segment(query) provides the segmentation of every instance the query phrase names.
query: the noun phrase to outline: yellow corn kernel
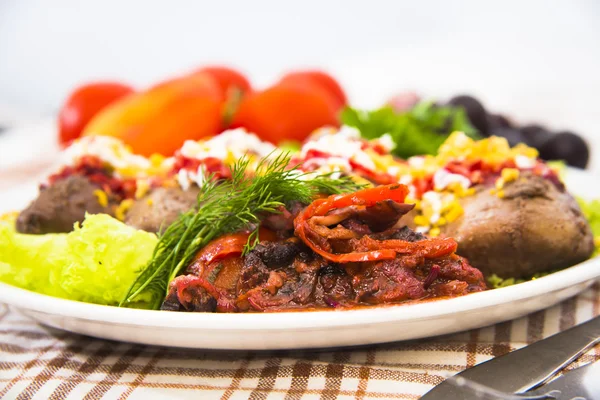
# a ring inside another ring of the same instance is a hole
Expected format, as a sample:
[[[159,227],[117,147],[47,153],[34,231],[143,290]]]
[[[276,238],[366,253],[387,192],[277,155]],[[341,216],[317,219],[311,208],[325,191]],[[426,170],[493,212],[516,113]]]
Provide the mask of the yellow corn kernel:
[[[405,201],[404,202],[408,204],[413,204],[415,205],[414,210],[419,210],[421,206],[420,204],[421,202],[411,197],[406,197]]]
[[[442,210],[443,212],[448,210],[460,204],[454,195],[450,194],[446,194],[444,197],[443,205]]]
[[[115,212],[115,217],[120,220],[122,221],[125,219],[125,215],[129,209],[130,209],[133,204],[133,200],[131,199],[127,199],[122,201],[116,209]]]
[[[369,157],[373,162],[375,166],[376,171],[386,173],[389,166],[397,164],[391,155],[383,156],[371,149],[365,149],[365,153],[367,153]]]
[[[447,224],[447,219],[444,217],[440,217],[437,222],[436,225],[438,226],[442,226]]]
[[[136,182],[136,186],[135,199],[139,199],[148,193],[149,189],[150,189],[150,185],[147,180],[139,180]]]
[[[498,190],[497,195],[498,198],[504,198],[505,196],[505,194],[503,190]]]
[[[134,166],[128,166],[116,169],[119,175],[123,176],[124,177],[133,177],[137,175],[140,171],[140,169]]]
[[[159,166],[164,162],[165,158],[166,157],[162,155],[157,153],[153,153],[149,158],[149,160],[152,166]]]
[[[462,207],[463,206],[458,205],[454,207],[452,207],[445,215],[445,219],[449,222],[447,223],[451,223],[455,221],[460,217],[463,215],[464,211]]]
[[[0,214],[0,221],[5,222],[7,222],[13,224],[15,223],[18,217],[19,213],[19,212],[14,211],[16,212],[9,212],[2,214]]]
[[[153,204],[153,200],[149,198],[149,199],[146,200],[147,205],[152,206]]]
[[[422,215],[418,215],[414,217],[414,223],[419,226],[429,226],[430,224],[430,223],[429,219]]]
[[[514,181],[518,179],[520,175],[520,171],[518,169],[514,168],[504,168],[501,173],[501,177],[502,179],[505,183]]]
[[[497,190],[499,190],[503,188],[505,183],[503,178],[501,177],[496,180],[495,186]]]
[[[430,237],[435,237],[439,236],[441,232],[439,228],[435,227],[437,228],[432,228],[428,233]]]
[[[374,186],[373,183],[366,179],[356,174],[350,174],[349,177],[351,180],[360,185],[364,185],[367,187],[372,187]]]
[[[108,204],[108,197],[106,193],[102,190],[99,189],[95,190],[94,190],[93,194],[95,195],[97,199],[99,204],[103,207],[106,207]]]
[[[466,194],[467,189],[464,188],[461,184],[457,182],[452,182],[454,183],[450,183],[447,187],[447,190],[454,193],[455,194],[460,197],[464,197]]]
[[[534,159],[538,158],[539,154],[538,150],[532,147],[527,146],[523,143],[520,143],[515,146],[512,150],[515,156],[517,155],[521,155]]]
[[[426,203],[424,204],[422,204],[422,208],[421,213],[424,218],[428,221],[426,225],[429,225],[429,222],[434,215],[435,213],[431,205]]]

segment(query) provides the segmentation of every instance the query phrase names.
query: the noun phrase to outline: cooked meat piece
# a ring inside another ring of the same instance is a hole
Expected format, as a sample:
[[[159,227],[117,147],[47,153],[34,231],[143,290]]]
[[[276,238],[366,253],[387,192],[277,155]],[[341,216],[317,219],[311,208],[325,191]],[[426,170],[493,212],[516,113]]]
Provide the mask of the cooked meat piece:
[[[375,206],[364,209],[357,214],[357,219],[367,225],[374,232],[379,232],[393,227],[401,217],[412,210],[415,206],[414,204],[398,203],[391,200],[378,202]]]
[[[185,191],[179,188],[165,188],[161,187],[153,190],[147,195],[135,201],[127,213],[125,219],[125,223],[136,228],[150,232],[157,232],[165,229],[178,218],[180,214],[186,212],[195,207],[199,191],[198,187],[194,186]]]
[[[422,281],[417,275],[414,269],[406,266],[399,259],[395,259],[374,263],[357,274],[354,280],[354,287],[359,298],[366,303],[377,304],[395,302],[426,297],[426,290]]]
[[[59,233],[72,231],[75,223],[83,221],[86,212],[93,214],[102,213],[113,214],[114,203],[109,204],[105,207],[100,204],[98,198],[94,193],[98,188],[85,177],[74,175],[57,181],[52,185],[40,190],[38,197],[24,210],[20,214],[17,220],[16,227],[19,232],[31,234]]]
[[[189,275],[177,277],[161,309],[177,311],[209,311],[214,308],[217,312],[278,311],[298,309],[331,308],[395,303],[444,296],[457,296],[486,289],[482,273],[470,266],[464,258],[454,255],[425,260],[421,257],[399,255],[396,259],[377,262],[352,263],[343,265],[328,262],[295,239],[290,239],[284,242],[263,242],[242,259],[241,269],[237,270],[239,278],[235,286],[221,284],[221,275],[232,269],[222,261],[223,266],[215,277]],[[377,234],[380,240],[391,238],[412,241],[424,240],[424,236],[404,228]]]
[[[407,226],[404,226],[398,229],[394,229],[390,231],[386,231],[371,235],[372,239],[382,240],[395,239],[402,240],[410,242],[414,242],[426,239],[426,236],[420,233],[414,231]]]
[[[317,298],[321,298],[326,305],[334,308],[351,304],[354,300],[354,293],[352,285],[352,276],[347,273],[341,266],[330,264],[319,271],[319,284],[317,288]]]
[[[240,310],[245,311],[250,309],[260,311],[269,309],[298,308],[309,305],[313,300],[313,294],[317,280],[319,270],[326,265],[325,261],[308,251],[304,246],[294,242],[285,242],[281,243],[266,243],[260,244],[246,256],[237,287],[236,304]]]
[[[531,174],[523,174],[518,180],[505,185],[503,199],[491,193],[489,187],[480,187],[475,195],[467,197],[462,200],[464,215],[453,223],[443,228],[443,233],[456,239],[459,245],[457,253],[469,259],[470,263],[486,275],[493,274],[503,277],[526,278],[538,272],[549,271],[574,265],[590,257],[594,249],[593,238],[590,228],[575,200],[562,188],[548,180]]]
[[[282,243],[276,243],[268,242],[259,244],[251,253],[250,258],[257,257],[269,268],[282,267],[291,263],[296,256],[302,251],[306,251],[306,249],[298,243],[294,241],[289,241]]]
[[[169,292],[161,307],[162,310],[171,311],[215,312],[217,304],[216,298],[209,294],[197,277],[190,275],[186,276],[180,276],[174,279],[169,286]]]

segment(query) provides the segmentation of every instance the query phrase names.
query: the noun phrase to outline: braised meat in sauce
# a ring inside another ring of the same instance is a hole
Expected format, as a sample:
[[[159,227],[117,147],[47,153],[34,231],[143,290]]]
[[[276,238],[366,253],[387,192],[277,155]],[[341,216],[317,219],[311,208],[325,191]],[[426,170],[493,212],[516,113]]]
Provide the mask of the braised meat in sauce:
[[[210,243],[198,253],[186,272],[171,282],[168,295],[162,306],[162,310],[212,312],[254,312],[348,308],[360,306],[390,304],[452,296],[459,296],[487,289],[483,275],[463,258],[455,254],[456,242],[449,238],[429,238],[413,231],[400,222],[401,217],[412,209],[413,205],[403,204],[406,191],[403,185],[389,185],[360,191],[349,195],[339,195],[317,200],[306,207],[289,207],[277,214],[278,218],[265,217],[271,230],[263,226],[259,233],[260,243],[245,255],[243,251],[250,233],[240,232],[219,238]]]

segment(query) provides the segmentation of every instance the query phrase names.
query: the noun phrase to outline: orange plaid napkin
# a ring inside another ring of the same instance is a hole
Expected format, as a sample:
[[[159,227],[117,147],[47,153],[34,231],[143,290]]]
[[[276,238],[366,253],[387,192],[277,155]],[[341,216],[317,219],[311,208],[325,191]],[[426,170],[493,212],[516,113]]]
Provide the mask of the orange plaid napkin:
[[[105,341],[43,327],[5,306],[0,305],[0,399],[11,399],[281,399],[417,399],[448,375],[566,329],[600,314],[600,285],[596,284],[581,295],[548,309],[520,319],[477,330],[437,338],[351,349],[303,351],[255,352],[186,350]],[[578,360],[578,364],[600,360],[600,347],[596,347]]]

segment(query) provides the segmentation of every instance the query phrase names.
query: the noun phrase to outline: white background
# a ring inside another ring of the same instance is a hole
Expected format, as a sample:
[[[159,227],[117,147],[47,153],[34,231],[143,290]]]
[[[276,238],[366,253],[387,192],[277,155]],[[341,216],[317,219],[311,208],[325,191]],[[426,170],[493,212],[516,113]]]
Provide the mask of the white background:
[[[375,106],[397,90],[415,89],[424,95],[446,97],[461,91],[478,95],[490,109],[509,113],[522,122],[543,121],[556,130],[568,128],[584,135],[600,149],[600,1],[591,0],[561,1],[332,1],[305,0],[300,2],[265,1],[86,1],[0,0],[0,106],[25,115],[53,116],[70,89],[77,84],[91,79],[112,78],[124,80],[141,87],[159,79],[209,63],[224,63],[241,67],[259,87],[266,84],[287,69],[308,66],[324,67],[335,73],[345,85],[355,105]],[[593,167],[600,172],[600,162],[596,160]]]

